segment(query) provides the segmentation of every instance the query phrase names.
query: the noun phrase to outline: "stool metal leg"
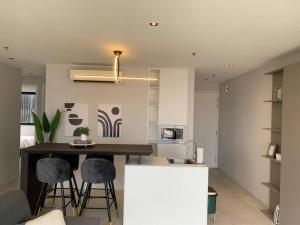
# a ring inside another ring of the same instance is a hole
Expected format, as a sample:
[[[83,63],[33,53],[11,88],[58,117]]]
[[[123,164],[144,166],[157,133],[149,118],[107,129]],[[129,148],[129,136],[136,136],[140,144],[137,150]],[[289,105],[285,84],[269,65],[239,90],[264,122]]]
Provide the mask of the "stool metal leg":
[[[84,196],[80,211],[79,216],[82,216],[83,212],[86,207],[87,200],[89,196],[88,193],[89,193],[89,189],[91,189],[91,185],[92,184],[88,183],[85,191],[82,195]],[[84,186],[83,184],[82,187]]]
[[[61,188],[60,186],[61,192],[62,203],[63,213],[65,217],[66,215],[66,207],[65,202],[64,189],[63,182],[60,182]]]
[[[72,216],[76,216],[77,214],[76,202],[75,197],[73,186],[72,184],[72,180],[70,178],[69,182],[70,190],[71,201],[72,209]]]
[[[83,180],[82,182],[79,195],[77,205],[78,208],[79,206],[79,205],[81,201],[81,197],[83,196],[83,192],[85,183]]]
[[[47,182],[44,187],[44,190],[42,191],[44,191],[42,196],[41,207],[40,206],[41,209],[45,207],[44,206],[46,198],[48,185]]]
[[[114,203],[116,209],[118,209],[117,201],[115,192],[114,185],[113,181],[112,181],[108,183],[112,194],[112,196]]]
[[[105,195],[106,199],[107,209],[109,220],[109,224],[111,225],[111,216],[110,207],[109,192],[108,187],[108,183],[105,183],[105,193],[106,197]]]
[[[74,186],[78,197],[78,199],[80,194],[79,191],[78,186],[75,178],[74,173],[72,175],[72,179],[74,183]]]
[[[54,189],[53,200],[52,204],[55,205],[55,201],[57,188],[57,183],[55,183]]]
[[[40,193],[36,207],[34,214],[35,215],[39,214],[41,210],[42,204],[44,197],[46,187],[47,189],[47,184],[45,183],[43,183]]]
[[[90,185],[90,189],[89,187],[88,192],[87,204],[89,204],[90,199],[91,195],[92,187],[92,182]]]

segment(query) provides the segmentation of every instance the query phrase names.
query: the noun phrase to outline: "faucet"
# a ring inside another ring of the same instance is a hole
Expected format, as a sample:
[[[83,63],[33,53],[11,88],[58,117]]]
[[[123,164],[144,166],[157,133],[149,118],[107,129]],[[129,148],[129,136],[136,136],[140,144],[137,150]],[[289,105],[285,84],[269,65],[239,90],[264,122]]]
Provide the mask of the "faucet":
[[[193,140],[188,140],[183,144],[187,145],[188,143],[192,143],[193,145],[193,154],[192,159],[195,164],[197,161],[197,143]]]

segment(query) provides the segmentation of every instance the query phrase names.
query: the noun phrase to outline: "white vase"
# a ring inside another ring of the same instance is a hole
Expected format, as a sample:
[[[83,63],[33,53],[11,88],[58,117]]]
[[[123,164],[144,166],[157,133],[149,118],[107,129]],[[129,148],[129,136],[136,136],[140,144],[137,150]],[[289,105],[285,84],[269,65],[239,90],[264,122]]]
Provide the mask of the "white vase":
[[[81,134],[81,141],[87,141],[88,140],[88,136],[85,134]]]

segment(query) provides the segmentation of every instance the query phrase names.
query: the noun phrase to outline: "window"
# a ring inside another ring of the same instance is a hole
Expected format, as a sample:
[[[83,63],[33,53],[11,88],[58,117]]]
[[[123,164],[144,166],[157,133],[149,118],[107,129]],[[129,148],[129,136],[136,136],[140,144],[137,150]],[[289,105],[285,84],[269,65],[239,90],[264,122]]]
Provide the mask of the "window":
[[[24,125],[31,125],[35,124],[33,122],[32,112],[35,112],[36,110],[36,93],[34,92],[22,92],[21,101],[21,124]]]

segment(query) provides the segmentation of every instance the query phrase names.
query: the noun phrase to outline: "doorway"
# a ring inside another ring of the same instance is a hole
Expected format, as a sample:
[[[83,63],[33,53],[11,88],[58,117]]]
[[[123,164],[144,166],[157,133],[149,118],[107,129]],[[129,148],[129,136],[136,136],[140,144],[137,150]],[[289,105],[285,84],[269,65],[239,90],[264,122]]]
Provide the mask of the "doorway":
[[[198,146],[204,147],[204,161],[210,168],[214,168],[218,167],[218,134],[218,92],[195,92],[194,113],[194,139]]]

